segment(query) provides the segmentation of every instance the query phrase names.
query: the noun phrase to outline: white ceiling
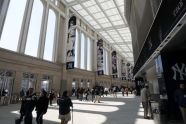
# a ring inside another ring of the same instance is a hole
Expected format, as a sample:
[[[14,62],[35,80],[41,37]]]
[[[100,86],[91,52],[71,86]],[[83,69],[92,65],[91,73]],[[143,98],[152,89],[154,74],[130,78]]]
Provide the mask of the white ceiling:
[[[127,23],[125,17],[124,6],[125,8],[124,1],[125,0],[65,0],[65,3],[70,7],[79,13],[81,17],[88,22],[94,29],[106,39],[108,43],[112,45],[116,50],[120,52],[121,55],[125,57],[125,59],[133,64],[133,52],[132,47],[131,34]]]

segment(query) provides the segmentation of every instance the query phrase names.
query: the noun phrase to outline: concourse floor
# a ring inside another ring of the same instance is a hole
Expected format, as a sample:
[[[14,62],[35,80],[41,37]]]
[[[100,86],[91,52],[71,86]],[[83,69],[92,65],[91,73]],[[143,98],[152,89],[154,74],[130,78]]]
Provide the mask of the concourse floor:
[[[73,102],[74,106],[73,115],[73,123],[70,121],[68,124],[154,124],[153,120],[143,119],[143,109],[141,106],[140,102],[140,98],[133,95],[129,94],[129,96],[122,96],[119,93],[117,98],[112,98],[114,97],[109,95],[106,97],[102,97],[101,99],[101,103],[94,103],[91,101],[81,101],[74,99]],[[8,106],[0,106],[0,124],[14,124],[14,122],[15,118],[19,116],[19,111],[20,105],[18,104],[12,104]],[[58,107],[55,103],[53,106],[49,106],[49,108],[46,115],[44,115],[44,124],[60,124],[60,120],[58,118]],[[36,114],[34,110],[33,114],[34,118],[33,120],[33,124],[37,124],[35,122],[35,118]]]

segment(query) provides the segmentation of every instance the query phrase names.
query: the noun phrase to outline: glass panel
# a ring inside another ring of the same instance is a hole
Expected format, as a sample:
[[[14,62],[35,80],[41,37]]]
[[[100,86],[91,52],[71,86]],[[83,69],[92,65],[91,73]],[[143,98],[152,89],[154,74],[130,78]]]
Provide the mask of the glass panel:
[[[119,6],[124,5],[124,0],[116,0],[117,5]],[[123,9],[124,9],[124,8],[123,7]]]
[[[55,30],[56,16],[54,11],[50,9],[49,12],[48,21],[47,28],[46,39],[45,43],[44,56],[43,58],[46,60],[52,61],[53,53],[54,40]]]
[[[90,13],[96,13],[101,11],[101,9],[96,5],[94,6],[89,7],[86,9],[88,9]]]
[[[30,23],[27,39],[26,48],[25,50],[25,54],[30,55],[36,57],[37,55],[39,41],[40,31],[42,19],[43,7],[43,6],[42,2],[38,0],[34,0],[34,2],[32,12]]]
[[[81,56],[80,67],[81,69],[85,69],[85,55],[84,57],[85,53],[85,37],[83,33],[81,35]]]
[[[77,11],[82,9],[82,6],[78,4],[79,5],[71,6]]]
[[[109,23],[104,23],[100,25],[104,28],[113,26]]]
[[[107,10],[104,12],[109,16],[114,15],[118,15],[119,13],[117,9],[115,8]]]
[[[100,23],[108,23],[109,22],[107,18],[104,18],[96,20]]]
[[[84,18],[88,21],[92,20],[94,19],[90,16],[85,16]]]
[[[124,24],[123,21],[116,21],[111,23],[113,23],[113,25],[123,25]]]
[[[93,27],[96,29],[102,28],[98,25],[94,25]]]
[[[108,10],[108,9],[116,7],[113,1],[109,0],[111,1],[109,1],[102,3],[101,4],[101,5],[104,10]]]
[[[47,80],[43,80],[41,83],[41,89],[43,89],[48,92],[49,90],[49,82],[51,81]]]
[[[88,15],[87,10],[86,12],[83,8],[82,10],[77,11],[81,16],[85,16]]]
[[[98,12],[100,13],[96,13],[92,15],[97,19],[105,17],[106,16],[102,13],[104,12]]]
[[[121,17],[122,16],[116,15],[112,16],[109,17],[111,21],[113,21],[122,20]]]
[[[83,3],[83,4],[85,7],[89,7],[95,5],[96,4],[94,0],[90,0],[88,1]]]
[[[0,47],[14,51],[17,51],[17,47],[19,39],[20,32],[21,30],[22,22],[24,14],[26,4],[27,0],[10,0],[10,2],[7,14],[5,21],[4,26],[1,37],[0,42]]]

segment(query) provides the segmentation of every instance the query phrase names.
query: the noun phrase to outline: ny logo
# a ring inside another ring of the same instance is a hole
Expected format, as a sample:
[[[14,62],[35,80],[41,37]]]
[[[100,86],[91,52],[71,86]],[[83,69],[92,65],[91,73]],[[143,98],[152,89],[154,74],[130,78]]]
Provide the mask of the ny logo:
[[[176,63],[174,66],[171,67],[174,72],[173,78],[175,80],[179,79],[179,80],[184,80],[184,77],[186,77],[186,65],[184,63],[181,63],[181,66],[178,65],[178,63]],[[180,67],[181,67],[181,68]],[[178,74],[178,75],[177,74]]]

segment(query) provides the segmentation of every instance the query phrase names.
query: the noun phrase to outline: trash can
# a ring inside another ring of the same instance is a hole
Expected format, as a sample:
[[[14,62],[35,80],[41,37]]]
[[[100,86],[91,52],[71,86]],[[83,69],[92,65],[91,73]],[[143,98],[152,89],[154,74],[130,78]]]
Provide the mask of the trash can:
[[[159,103],[157,102],[151,101],[151,102],[152,116],[154,120],[155,124],[161,124],[160,121],[160,116]]]

